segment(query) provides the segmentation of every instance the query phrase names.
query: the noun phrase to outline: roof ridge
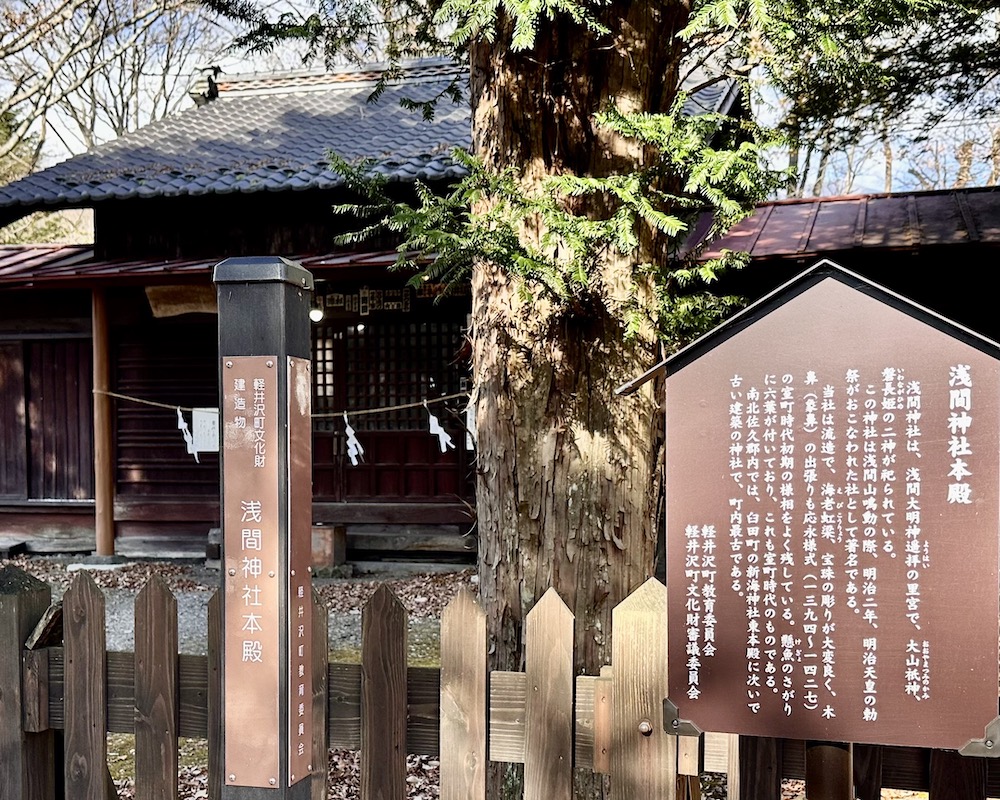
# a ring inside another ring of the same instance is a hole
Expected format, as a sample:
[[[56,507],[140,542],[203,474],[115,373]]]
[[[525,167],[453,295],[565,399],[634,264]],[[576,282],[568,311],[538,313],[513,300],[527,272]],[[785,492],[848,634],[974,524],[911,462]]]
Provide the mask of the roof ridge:
[[[345,67],[332,70],[311,69],[280,72],[259,72],[230,75],[220,75],[214,80],[221,96],[236,97],[280,93],[328,90],[333,87],[350,88],[373,84],[381,78],[384,73],[395,67],[384,62],[356,67]],[[412,84],[433,81],[466,73],[467,69],[450,58],[436,57],[415,60],[397,65],[403,74],[391,83]]]
[[[839,195],[826,195],[802,197],[786,197],[767,200],[757,204],[757,208],[776,206],[811,205],[815,204],[882,200],[903,199],[913,196],[920,197],[965,194],[995,193],[1000,191],[1000,185],[987,185],[958,188],[949,188],[922,190],[903,190],[891,192],[863,192]]]

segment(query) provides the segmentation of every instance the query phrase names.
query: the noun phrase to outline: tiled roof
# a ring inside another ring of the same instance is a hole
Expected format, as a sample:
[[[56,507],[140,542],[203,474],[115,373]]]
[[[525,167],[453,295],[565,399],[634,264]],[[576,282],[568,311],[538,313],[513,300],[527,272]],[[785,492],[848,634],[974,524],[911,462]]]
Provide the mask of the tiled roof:
[[[748,252],[752,259],[781,258],[809,258],[861,248],[900,250],[951,244],[1000,244],[1000,187],[981,189],[821,198],[772,202],[760,206],[752,216],[739,223],[724,236],[709,245],[701,257],[710,258],[725,249]]]
[[[90,205],[119,198],[165,197],[335,188],[343,179],[329,168],[326,153],[332,151],[347,159],[373,158],[376,170],[392,181],[432,181],[460,176],[464,171],[450,157],[451,148],[471,146],[470,110],[467,103],[455,104],[442,96],[433,121],[427,123],[418,112],[400,107],[401,97],[421,102],[437,98],[458,74],[464,84],[464,74],[446,59],[424,59],[407,67],[404,78],[388,87],[378,103],[367,102],[381,71],[377,66],[365,71],[299,72],[263,75],[217,76],[218,98],[191,108],[0,188],[0,212],[8,208],[7,217],[30,211]],[[689,102],[691,111],[716,110],[728,112],[733,96],[731,84],[704,85]],[[701,81],[705,73],[700,72],[690,80]]]
[[[267,76],[239,76],[218,81],[219,98],[154,123],[0,189],[0,206],[76,206],[117,198],[217,194],[332,188],[342,183],[342,177],[329,169],[326,153],[329,149],[350,160],[368,157],[377,160],[376,170],[394,181],[431,180],[453,177],[461,173],[449,156],[452,147],[470,145],[470,118],[468,106],[441,99],[433,122],[425,122],[419,112],[403,109],[398,102],[404,97],[420,102],[435,98],[456,75],[456,69],[439,62],[411,70],[402,82],[389,86],[378,103],[368,103],[378,73],[335,73]]]

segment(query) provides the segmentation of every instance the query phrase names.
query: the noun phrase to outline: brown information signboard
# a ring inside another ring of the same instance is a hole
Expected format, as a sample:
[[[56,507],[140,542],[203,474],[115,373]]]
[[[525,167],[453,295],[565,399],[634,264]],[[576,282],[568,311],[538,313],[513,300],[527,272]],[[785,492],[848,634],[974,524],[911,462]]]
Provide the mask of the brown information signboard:
[[[705,730],[765,736],[959,749],[982,736],[998,712],[998,518],[1000,514],[1000,366],[990,345],[894,297],[832,273],[771,302],[669,373],[666,381],[667,449],[667,569],[669,605],[669,698],[679,718]]]

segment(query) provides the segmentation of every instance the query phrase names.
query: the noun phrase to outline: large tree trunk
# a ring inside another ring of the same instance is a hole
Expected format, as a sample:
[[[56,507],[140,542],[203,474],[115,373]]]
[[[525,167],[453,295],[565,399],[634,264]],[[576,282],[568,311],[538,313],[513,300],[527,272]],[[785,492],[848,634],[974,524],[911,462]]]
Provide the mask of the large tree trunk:
[[[480,585],[491,637],[492,669],[517,670],[523,666],[522,621],[549,586],[556,589],[576,617],[576,672],[594,674],[610,660],[611,610],[653,572],[657,537],[655,520],[662,435],[659,404],[651,385],[631,398],[615,397],[614,388],[654,364],[658,345],[649,333],[627,341],[622,323],[596,298],[568,309],[540,298],[527,302],[502,264],[479,263],[473,277],[473,370],[477,389],[478,471],[477,515],[480,540]],[[612,35],[599,38],[565,17],[542,22],[532,51],[510,51],[510,21],[502,17],[494,42],[474,45],[471,62],[475,150],[491,167],[522,166],[527,190],[552,174],[606,175],[635,169],[646,155],[637,147],[595,127],[593,116],[614,101],[623,111],[666,111],[675,97],[680,47],[673,34],[687,21],[688,3],[639,0],[599,10]],[[632,264],[663,259],[667,251],[651,232],[643,232],[643,251],[628,260],[609,256],[594,292],[621,297],[633,287]],[[600,216],[608,211],[600,197],[575,206],[575,212]],[[651,302],[652,285],[639,285],[638,296]],[[536,241],[540,231],[526,226],[523,239]]]

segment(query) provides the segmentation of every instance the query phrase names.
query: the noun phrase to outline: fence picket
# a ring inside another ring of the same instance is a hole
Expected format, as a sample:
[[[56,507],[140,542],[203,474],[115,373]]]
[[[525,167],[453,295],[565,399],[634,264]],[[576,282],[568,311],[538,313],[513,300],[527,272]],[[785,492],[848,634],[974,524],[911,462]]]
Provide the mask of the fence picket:
[[[484,798],[487,739],[490,760],[525,763],[525,800],[564,800],[572,795],[572,763],[611,775],[612,800],[637,797],[670,800],[699,796],[695,742],[661,732],[661,702],[666,693],[666,594],[663,585],[649,580],[614,610],[613,665],[602,668],[600,677],[580,676],[576,681],[577,708],[573,707],[572,614],[553,591],[547,593],[525,621],[526,672],[486,672],[485,615],[466,591],[447,608],[442,619],[442,670],[406,667],[406,611],[388,588],[381,586],[362,614],[362,665],[329,663],[325,606],[317,597],[314,608],[314,780],[309,800],[325,800],[327,735],[340,747],[362,750],[362,799],[399,800],[406,796],[405,757],[407,751],[440,756],[442,800]],[[64,626],[49,601],[50,589],[18,569],[0,567],[0,788],[3,800],[52,800],[64,775],[66,800],[106,800],[116,796],[107,768],[106,732],[136,731],[136,798],[176,800],[176,737],[209,736],[209,798],[221,800],[223,776],[220,766],[220,597],[209,602],[209,656],[177,655],[176,602],[163,582],[154,577],[136,599],[136,653],[105,653],[104,596],[88,573],[80,572],[64,595]],[[883,759],[889,786],[930,789],[930,800],[982,800],[1000,784],[996,760],[960,757],[953,752],[855,745],[855,782],[860,800],[875,800],[881,792]],[[728,773],[729,799],[778,800],[782,777],[801,777],[803,742],[707,733],[703,768]],[[63,770],[54,770],[54,741],[61,730],[66,738]]]
[[[665,732],[662,726],[662,704],[667,692],[666,588],[657,579],[649,579],[613,610],[612,665],[612,729],[611,772],[612,800],[629,800],[634,797],[673,799],[676,789],[676,737]]]
[[[403,800],[406,794],[407,668],[407,612],[392,591],[383,583],[362,610],[361,796],[362,800]]]
[[[4,567],[0,572],[0,786],[11,800],[50,800],[54,797],[53,737],[51,732],[22,732],[22,717],[27,699],[22,692],[22,648],[36,624],[44,615],[51,599],[51,590],[49,586],[15,567]],[[35,673],[42,679],[43,668],[39,667]]]
[[[928,795],[929,800],[985,800],[987,795],[986,786],[986,760],[982,758],[967,758],[954,751],[933,750],[930,754],[930,789]]]
[[[440,735],[440,775],[442,800],[472,800],[485,797],[487,752],[486,745],[487,663],[485,615],[468,590],[463,587],[443,612],[441,622]]]
[[[573,615],[553,589],[549,589],[527,616],[525,623],[526,684],[524,770],[525,800],[568,800],[572,797],[573,739],[574,708],[573,703],[574,676],[573,661]]]
[[[780,800],[782,767],[781,758],[781,743],[775,739],[746,736],[739,736],[739,783],[742,797],[758,800]]]
[[[66,800],[104,800],[115,793],[107,768],[107,721],[105,603],[103,594],[87,572],[79,571],[64,594],[65,706],[64,751]]]
[[[882,762],[883,758],[882,747],[878,745],[871,745],[855,744],[853,751],[855,794],[858,800],[880,800],[882,785]]]
[[[137,800],[176,800],[178,792],[178,637],[177,602],[164,580],[159,575],[153,575],[137,595],[135,605],[135,788]]]
[[[312,595],[312,649],[313,663],[312,667],[313,697],[312,715],[313,727],[313,747],[311,793],[312,800],[327,800],[327,778],[329,746],[327,688],[329,647],[328,606],[313,588]]]
[[[221,690],[223,642],[222,637],[222,621],[221,592],[215,591],[210,599],[207,610],[207,702],[208,710],[207,733],[208,757],[208,800],[221,800],[224,768],[222,746],[222,701]]]

